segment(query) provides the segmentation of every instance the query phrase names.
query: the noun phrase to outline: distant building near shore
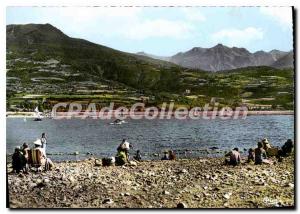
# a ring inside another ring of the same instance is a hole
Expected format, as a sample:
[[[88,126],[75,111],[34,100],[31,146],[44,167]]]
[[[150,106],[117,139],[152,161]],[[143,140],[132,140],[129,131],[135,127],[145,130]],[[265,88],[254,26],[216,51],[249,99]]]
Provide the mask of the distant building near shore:
[[[268,105],[256,104],[248,105],[250,104],[247,105],[248,110],[270,110],[272,109],[272,105]]]
[[[191,92],[191,90],[190,89],[186,89],[185,92],[185,94],[190,94]]]

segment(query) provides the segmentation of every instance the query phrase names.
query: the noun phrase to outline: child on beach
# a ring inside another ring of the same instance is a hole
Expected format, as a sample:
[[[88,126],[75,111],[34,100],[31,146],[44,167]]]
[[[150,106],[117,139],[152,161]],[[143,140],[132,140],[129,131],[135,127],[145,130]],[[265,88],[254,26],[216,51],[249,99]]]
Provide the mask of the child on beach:
[[[141,161],[142,159],[141,155],[140,150],[137,150],[136,154],[133,158],[138,161]]]
[[[252,149],[251,147],[248,151],[248,163],[251,163],[255,161],[255,155],[253,147]]]

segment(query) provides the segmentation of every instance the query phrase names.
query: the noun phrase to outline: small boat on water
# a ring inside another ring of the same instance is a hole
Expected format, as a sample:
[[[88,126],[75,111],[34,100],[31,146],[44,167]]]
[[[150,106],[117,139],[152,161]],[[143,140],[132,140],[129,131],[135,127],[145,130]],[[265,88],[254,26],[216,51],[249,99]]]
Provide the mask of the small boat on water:
[[[128,122],[125,121],[120,119],[116,119],[115,121],[110,123],[110,125],[121,125]]]
[[[34,121],[42,121],[43,116],[41,112],[40,113],[37,106],[34,111],[35,111],[35,116]]]
[[[37,118],[39,117],[35,118],[34,117],[34,121],[42,121],[42,118]]]

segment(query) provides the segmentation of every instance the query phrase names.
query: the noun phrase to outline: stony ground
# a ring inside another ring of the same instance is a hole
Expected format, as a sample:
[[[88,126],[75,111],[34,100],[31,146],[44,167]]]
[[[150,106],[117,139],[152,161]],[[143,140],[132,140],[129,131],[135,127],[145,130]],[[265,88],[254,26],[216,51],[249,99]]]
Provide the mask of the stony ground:
[[[95,160],[91,159],[78,162],[69,162],[57,163],[54,170],[49,172],[24,174],[18,175],[8,171],[9,201],[11,208],[53,208],[75,208],[79,207],[90,208],[171,208],[182,202],[186,208],[225,208],[244,208],[294,206],[294,158],[287,158],[282,162],[270,166],[264,165],[259,166],[250,164],[245,164],[235,167],[222,165],[223,159],[213,158],[202,159],[167,161],[147,161],[125,166],[113,166],[109,167],[95,166]]]

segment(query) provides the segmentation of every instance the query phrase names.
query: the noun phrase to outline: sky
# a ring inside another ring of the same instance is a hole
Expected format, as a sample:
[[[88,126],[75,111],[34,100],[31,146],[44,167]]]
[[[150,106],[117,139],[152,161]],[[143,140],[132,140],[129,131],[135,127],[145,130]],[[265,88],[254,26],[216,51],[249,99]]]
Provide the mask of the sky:
[[[268,51],[275,49],[285,51],[289,51],[293,49],[292,7],[7,7],[6,14],[6,24],[20,24],[37,23],[42,24],[49,23],[61,30],[70,37],[81,38],[99,44],[123,51],[134,53],[142,51],[160,56],[169,56],[189,50],[194,47],[200,47],[207,48],[212,47],[220,43],[230,47],[243,47],[252,52],[261,50]]]

